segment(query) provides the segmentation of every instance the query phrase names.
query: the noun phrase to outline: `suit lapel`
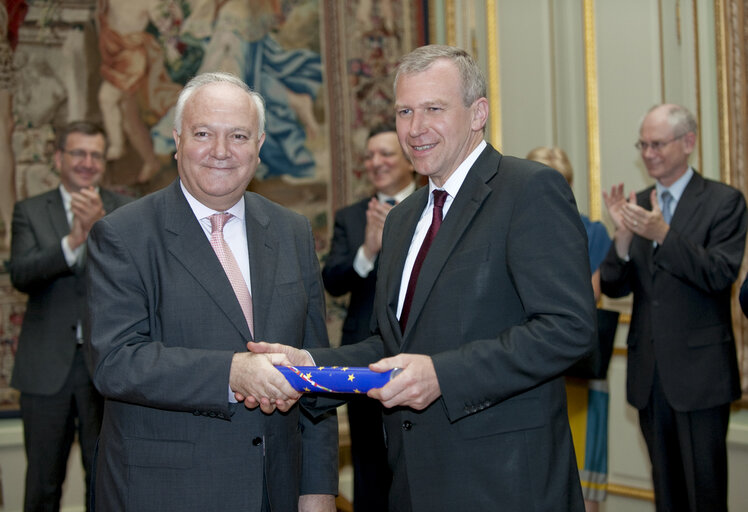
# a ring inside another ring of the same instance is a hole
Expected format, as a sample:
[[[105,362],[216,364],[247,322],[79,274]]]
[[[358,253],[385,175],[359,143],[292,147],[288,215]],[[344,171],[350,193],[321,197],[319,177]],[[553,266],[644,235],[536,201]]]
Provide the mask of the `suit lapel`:
[[[671,226],[679,232],[684,233],[688,232],[687,226],[690,224],[691,220],[699,211],[701,207],[701,202],[700,197],[704,190],[705,181],[698,173],[694,172],[681,197],[679,200],[671,220]]]
[[[242,334],[245,339],[251,339],[250,333],[240,306],[229,281],[202,228],[181,191],[178,179],[165,193],[163,209],[164,213],[165,244],[170,254],[182,264],[187,271],[207,292],[220,309],[224,312],[229,320]]]
[[[671,219],[670,226],[678,232],[683,233],[689,232],[689,226],[694,218],[698,218],[698,213],[701,209],[702,202],[700,197],[704,190],[705,183],[704,180],[698,173],[694,172],[681,197],[678,202],[675,210]],[[647,250],[644,251],[647,267],[653,276],[658,269],[654,261],[654,256],[657,249],[652,247],[652,241],[637,237],[638,240],[646,245]],[[642,192],[641,206],[648,210],[653,209],[650,199],[651,190],[655,187],[651,187]]]
[[[378,279],[386,279],[387,305],[387,312],[392,331],[398,338],[399,343],[401,334],[397,314],[397,309],[402,275],[409,248],[418,222],[428,200],[429,186],[424,186],[417,190],[397,207],[402,213],[402,217],[397,217],[398,228],[387,227],[392,232],[391,245],[396,251],[390,259],[388,265],[393,269],[378,269]]]
[[[269,310],[276,275],[278,256],[278,243],[272,236],[269,229],[270,219],[266,212],[262,209],[260,203],[252,193],[245,193],[245,214],[252,289],[251,291],[254,319],[255,339],[262,339],[266,320],[271,317]]]
[[[469,171],[442,224],[423,263],[411,305],[410,313],[406,330],[403,334],[403,343],[407,344],[409,334],[415,324],[442,269],[482,205],[491,192],[490,188],[486,183],[498,173],[501,155],[489,145],[479,157]]]
[[[656,268],[654,264],[654,254],[657,249],[653,244],[652,240],[643,238],[635,234],[630,252],[634,250],[634,244],[639,244],[642,248],[643,258],[647,269],[649,270],[650,274],[654,273]],[[655,187],[652,186],[639,193],[637,197],[637,201],[639,205],[646,210],[652,211],[652,205],[650,200],[652,191]]]
[[[54,189],[48,193],[47,202],[47,215],[50,222],[53,226],[57,235],[60,239],[69,234],[71,228],[68,222],[67,217],[59,189]]]

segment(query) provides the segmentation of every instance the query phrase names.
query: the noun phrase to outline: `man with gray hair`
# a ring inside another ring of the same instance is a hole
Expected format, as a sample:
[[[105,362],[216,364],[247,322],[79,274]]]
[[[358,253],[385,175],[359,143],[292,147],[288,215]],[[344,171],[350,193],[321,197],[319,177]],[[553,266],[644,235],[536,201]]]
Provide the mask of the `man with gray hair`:
[[[690,112],[680,105],[664,104],[651,108],[642,120],[637,147],[649,174],[657,183],[637,193],[625,194],[621,183],[603,195],[615,227],[614,243],[600,269],[602,293],[617,298],[633,292],[633,311],[628,335],[627,400],[638,409],[640,426],[649,451],[657,511],[727,511],[727,459],[726,440],[731,402],[740,397],[739,377],[731,318],[731,287],[737,278],[744,251],[747,221],[746,204],[741,192],[724,184],[703,178],[687,163],[696,143],[697,124]]]
[[[93,504],[100,511],[203,511],[212,510],[334,512],[337,487],[337,422],[334,414],[317,414],[310,399],[301,399],[272,364],[283,363],[282,358],[247,352],[247,340],[280,340],[304,349],[328,347],[322,285],[309,220],[246,190],[259,164],[259,150],[265,139],[263,99],[235,77],[221,72],[198,75],[185,86],[177,102],[174,133],[179,177],[172,185],[133,203],[94,225],[89,242],[91,326],[90,364],[93,381],[106,400],[96,465]],[[246,399],[253,396],[276,397],[274,401]]]
[[[383,231],[374,303],[375,335],[355,345],[309,351],[318,365],[367,366],[380,373],[398,367],[403,371],[382,388],[369,391],[368,395],[382,402],[389,460],[393,473],[389,512],[517,510],[583,512],[584,507],[568,421],[563,372],[592,349],[595,330],[595,311],[585,232],[570,188],[559,172],[541,164],[500,154],[483,139],[489,111],[485,78],[474,60],[460,48],[434,45],[416,49],[402,59],[395,82],[395,116],[399,143],[419,174],[427,176],[430,182],[389,211]],[[251,350],[282,351],[296,364],[311,364],[308,354],[291,347],[252,343]]]

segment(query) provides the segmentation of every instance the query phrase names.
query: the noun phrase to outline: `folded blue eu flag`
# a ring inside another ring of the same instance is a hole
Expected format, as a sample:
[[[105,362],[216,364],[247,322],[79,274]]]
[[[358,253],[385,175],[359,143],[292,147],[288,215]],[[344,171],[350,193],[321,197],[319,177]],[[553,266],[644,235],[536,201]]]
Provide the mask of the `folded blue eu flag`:
[[[384,372],[375,372],[366,367],[340,367],[336,366],[328,367],[321,366],[317,367],[305,366],[276,366],[296,391],[303,392],[342,393],[365,393],[371,389],[383,387],[402,370],[397,368]]]

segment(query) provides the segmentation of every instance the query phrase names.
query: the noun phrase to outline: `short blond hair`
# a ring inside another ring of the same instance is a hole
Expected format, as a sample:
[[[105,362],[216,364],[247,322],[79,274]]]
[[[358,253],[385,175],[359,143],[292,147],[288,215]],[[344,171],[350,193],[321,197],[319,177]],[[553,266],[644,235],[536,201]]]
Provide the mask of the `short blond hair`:
[[[542,163],[556,170],[561,173],[571,186],[573,179],[573,169],[567,155],[564,150],[558,147],[541,147],[543,146],[532,149],[525,158]]]

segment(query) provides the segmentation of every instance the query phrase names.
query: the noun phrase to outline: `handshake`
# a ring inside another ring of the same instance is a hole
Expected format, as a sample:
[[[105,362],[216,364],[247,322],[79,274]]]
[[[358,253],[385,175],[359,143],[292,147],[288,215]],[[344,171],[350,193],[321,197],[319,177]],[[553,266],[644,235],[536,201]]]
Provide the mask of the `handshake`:
[[[308,352],[287,345],[249,342],[247,346],[250,352],[234,355],[231,366],[230,385],[236,399],[250,409],[258,407],[268,415],[278,409],[285,413],[306,392],[366,394],[372,398],[381,400],[385,406],[406,405],[417,408],[419,402],[413,402],[412,397],[403,393],[409,387],[406,382],[407,378],[390,385],[391,381],[409,368],[398,366],[397,360],[411,366],[411,378],[420,365],[415,363],[427,363],[434,372],[430,357],[421,355],[405,354],[383,359],[367,367],[332,367],[314,366],[314,362]],[[419,389],[415,382],[411,382],[414,390]]]

